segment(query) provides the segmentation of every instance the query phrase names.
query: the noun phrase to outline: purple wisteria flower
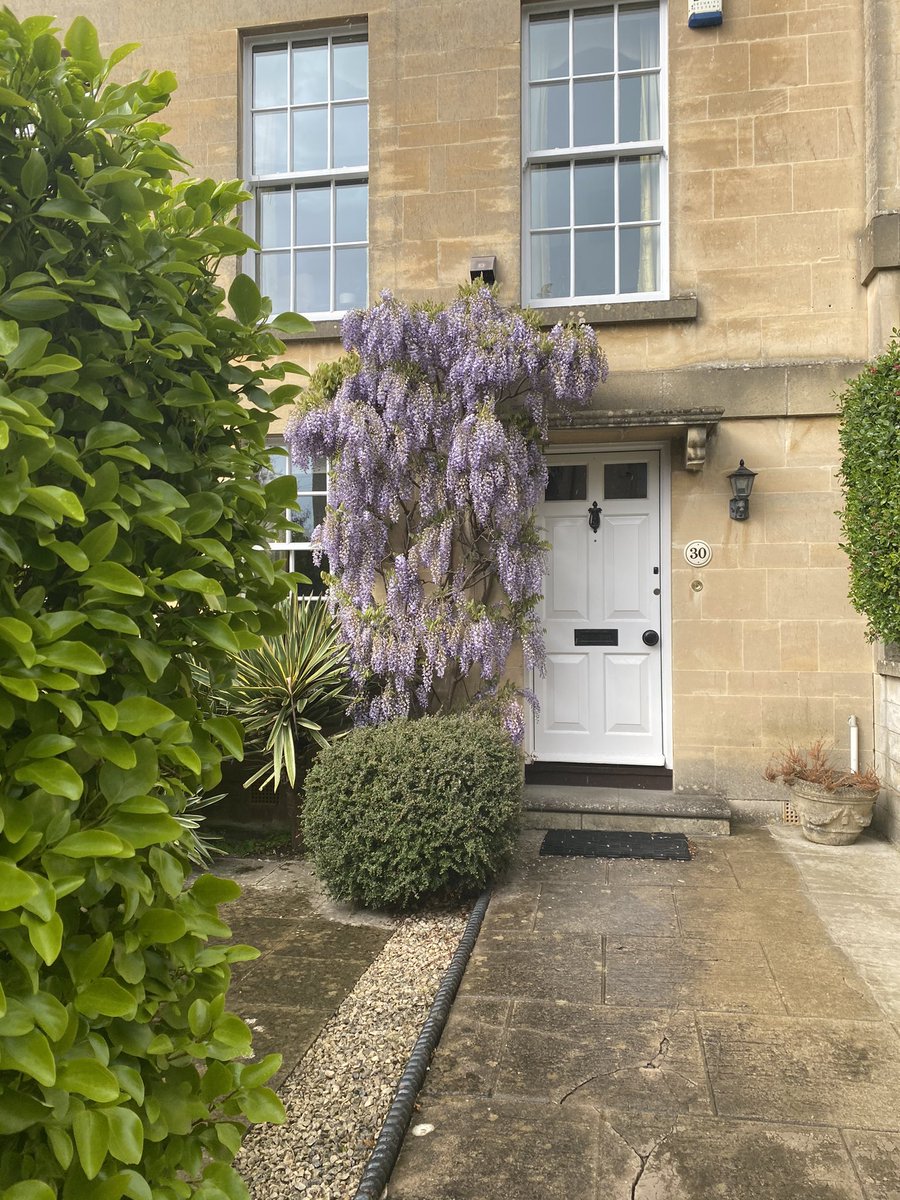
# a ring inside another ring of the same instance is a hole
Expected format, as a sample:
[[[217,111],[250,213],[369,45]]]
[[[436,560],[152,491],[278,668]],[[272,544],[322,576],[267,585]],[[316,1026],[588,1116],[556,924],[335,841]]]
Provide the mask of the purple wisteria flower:
[[[586,405],[608,369],[592,329],[577,321],[542,332],[533,314],[504,308],[486,285],[471,285],[444,308],[408,307],[385,292],[374,308],[348,313],[341,328],[348,359],[319,371],[288,422],[285,436],[293,461],[307,468],[319,457],[330,458],[329,505],[312,539],[318,559],[327,555],[330,606],[349,651],[357,721],[376,722],[490,702],[516,742],[524,737],[523,699],[534,705],[534,697],[503,682],[512,647],[520,643],[526,666],[544,670],[543,632],[536,612],[541,596],[545,548],[534,523],[534,510],[547,483],[543,449],[551,415]]]

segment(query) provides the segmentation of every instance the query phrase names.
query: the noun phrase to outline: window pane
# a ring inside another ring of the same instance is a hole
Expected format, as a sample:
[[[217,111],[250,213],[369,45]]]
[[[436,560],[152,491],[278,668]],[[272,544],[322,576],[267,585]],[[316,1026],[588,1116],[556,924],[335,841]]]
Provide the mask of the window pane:
[[[252,102],[254,108],[269,108],[287,105],[288,82],[287,61],[287,49],[286,45],[255,50],[253,54],[253,75]]]
[[[608,500],[647,498],[647,490],[648,468],[645,462],[632,463],[604,464],[604,498]]]
[[[574,30],[574,74],[596,74],[612,72],[614,68],[614,35],[612,10],[587,12],[575,15]]]
[[[327,185],[297,189],[296,193],[297,245],[328,245],[331,241],[331,187]]]
[[[548,480],[545,492],[545,501],[559,501],[582,500],[586,499],[587,491],[587,465],[551,465],[548,469]]]
[[[569,196],[570,168],[568,164],[557,166],[537,166],[532,169],[531,178],[531,225],[533,229],[553,227],[568,227],[570,223],[570,201]]]
[[[613,81],[609,79],[596,81],[576,81],[574,85],[574,146],[602,145],[612,143],[614,139]]]
[[[308,584],[301,584],[297,589],[299,595],[312,595],[319,596],[324,594],[326,589],[321,577],[322,572],[329,570],[327,560],[323,557],[320,567],[315,564],[311,550],[297,550],[287,553],[284,557],[290,560],[286,565],[286,569],[299,572],[306,576],[312,582]]]
[[[551,149],[569,145],[568,83],[532,86],[530,102],[530,126],[531,146],[532,150]]]
[[[334,144],[333,166],[338,167],[365,166],[368,162],[368,104],[335,107],[333,111],[333,138]]]
[[[365,42],[347,42],[343,43],[336,41],[333,48],[333,99],[338,100],[367,97],[368,92],[368,48]]]
[[[654,74],[649,75],[625,77],[620,79],[620,123],[619,138],[621,142],[655,140],[659,139],[659,76]]]
[[[335,241],[342,242],[367,241],[367,214],[368,188],[366,184],[353,184],[351,185],[339,185],[336,190],[336,226]]]
[[[616,290],[615,283],[614,230],[575,232],[575,293],[580,296],[613,294]]]
[[[619,69],[623,71],[659,66],[659,15],[657,6],[643,8],[622,6],[619,11]]]
[[[288,148],[287,133],[287,113],[278,113],[255,114],[253,118],[253,174],[260,175],[283,173],[288,170],[287,153]]]
[[[328,101],[328,54],[327,41],[319,43],[304,43],[293,47],[293,90],[292,98],[294,104],[323,103]]]
[[[613,224],[615,220],[614,191],[614,162],[608,162],[575,164],[575,225]]]
[[[302,526],[302,531],[291,531],[291,542],[310,542],[315,527],[324,519],[326,496],[306,496],[298,496],[296,509],[292,510],[290,514],[291,520]]]
[[[327,475],[326,460],[322,458],[316,458],[313,463],[312,472],[298,465],[293,465],[291,469],[293,474],[297,481],[298,494],[317,492],[325,492],[327,484]],[[272,456],[274,461],[277,456]]]
[[[331,312],[330,289],[330,250],[304,250],[296,253],[297,303],[299,312]]]
[[[563,298],[570,295],[569,233],[550,233],[548,234],[533,234],[531,238],[531,257],[532,297],[536,299]]]
[[[292,115],[293,143],[293,170],[298,171],[320,170],[328,167],[327,154],[327,108],[322,108],[295,110]]]
[[[558,78],[569,74],[569,26],[568,15],[547,18],[533,17],[530,22],[529,29],[530,59],[530,79]]]
[[[657,220],[659,216],[659,159],[654,157],[637,158],[620,160],[619,173],[619,220],[625,222]]]
[[[367,250],[363,248],[337,248],[336,253],[336,283],[337,309],[341,311],[351,308],[365,306],[367,298]]]
[[[291,194],[287,189],[278,191],[262,191],[258,194],[259,212],[259,230],[258,239],[262,248],[291,247]]]
[[[264,253],[259,256],[259,285],[261,293],[272,300],[272,312],[276,314],[292,309],[290,278],[290,252]]]
[[[620,290],[624,293],[657,291],[658,287],[659,232],[656,226],[627,228],[620,231]]]

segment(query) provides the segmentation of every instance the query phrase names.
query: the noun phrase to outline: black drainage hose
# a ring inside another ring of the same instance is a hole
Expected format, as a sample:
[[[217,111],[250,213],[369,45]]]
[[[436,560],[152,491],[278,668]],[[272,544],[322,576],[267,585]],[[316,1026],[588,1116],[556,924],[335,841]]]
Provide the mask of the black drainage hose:
[[[456,950],[445,972],[425,1021],[402,1074],[380,1133],[364,1171],[354,1200],[380,1200],[395,1164],[434,1050],[439,1041],[453,1001],[484,918],[491,892],[486,891],[476,901]]]

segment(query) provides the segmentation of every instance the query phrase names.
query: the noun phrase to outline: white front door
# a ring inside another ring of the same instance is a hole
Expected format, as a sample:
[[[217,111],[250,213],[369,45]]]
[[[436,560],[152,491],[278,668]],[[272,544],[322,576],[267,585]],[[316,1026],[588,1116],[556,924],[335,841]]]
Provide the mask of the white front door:
[[[539,522],[550,545],[542,617],[546,633],[546,675],[534,684],[541,711],[535,718],[533,751],[538,761],[648,765],[663,765],[663,678],[660,537],[660,451],[648,450],[555,455],[548,460],[550,477],[545,500],[539,510]]]

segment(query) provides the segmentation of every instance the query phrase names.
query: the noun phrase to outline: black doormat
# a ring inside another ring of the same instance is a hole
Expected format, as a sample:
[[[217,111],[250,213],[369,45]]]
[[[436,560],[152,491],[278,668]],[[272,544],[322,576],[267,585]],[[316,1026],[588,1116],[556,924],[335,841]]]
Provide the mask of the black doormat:
[[[691,858],[687,837],[682,834],[653,833],[591,830],[551,830],[546,833],[540,848],[540,854],[545,856],[671,859],[688,862]]]

